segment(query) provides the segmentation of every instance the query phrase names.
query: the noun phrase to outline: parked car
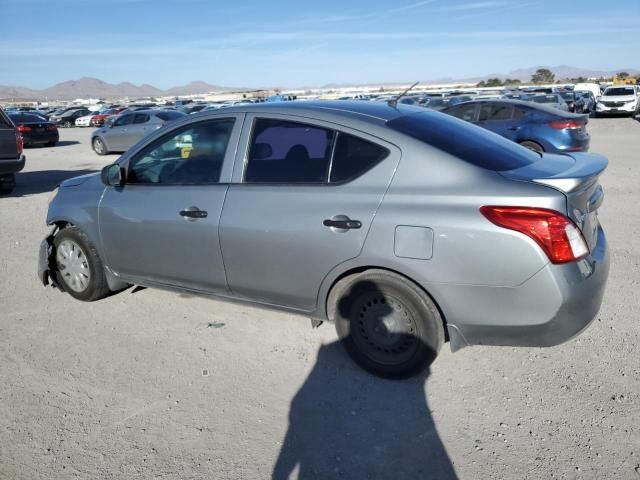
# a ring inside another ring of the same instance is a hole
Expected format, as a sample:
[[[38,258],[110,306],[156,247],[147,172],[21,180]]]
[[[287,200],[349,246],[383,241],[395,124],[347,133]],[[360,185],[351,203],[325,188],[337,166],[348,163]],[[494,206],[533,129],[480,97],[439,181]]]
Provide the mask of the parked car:
[[[93,132],[91,138],[91,143],[94,151],[99,155],[105,155],[112,152],[124,152],[146,135],[161,127],[166,123],[179,119],[185,116],[183,112],[164,110],[141,110],[133,112],[120,114],[118,117],[111,117],[107,123],[101,128]]]
[[[560,153],[571,152],[588,152],[590,141],[590,136],[586,128],[589,119],[587,115],[580,115],[574,114],[531,102],[504,99],[506,100],[475,101],[465,103],[443,110],[443,112],[480,126],[533,150],[540,152]]]
[[[90,111],[87,115],[80,117],[75,120],[75,126],[78,127],[88,127],[92,125],[92,123],[93,117],[97,115],[97,112],[94,111]]]
[[[584,105],[583,109],[584,113],[591,113],[595,111],[596,103],[596,99],[591,91],[576,91],[576,94],[580,95],[584,101]]]
[[[445,328],[454,351],[472,344],[552,346],[579,334],[595,317],[602,302],[609,263],[605,236],[596,216],[604,195],[597,179],[606,167],[607,159],[593,154],[541,155],[456,118],[418,107],[370,102],[328,102],[285,102],[238,107],[187,117],[153,133],[98,174],[91,174],[64,181],[50,202],[46,222],[54,228],[41,244],[38,274],[44,285],[51,283],[78,299],[91,302],[133,284],[212,296],[276,308],[312,317],[314,323],[332,321],[351,356],[363,367],[382,376],[405,376],[427,367],[445,342]]]
[[[581,95],[573,91],[559,91],[555,92],[562,96],[566,103],[568,107],[568,111],[574,113],[584,113],[585,109],[585,102]]]
[[[606,89],[596,104],[595,116],[610,115],[618,115],[622,114],[634,116],[640,113],[640,86],[611,86]]]
[[[77,110],[89,111],[86,107],[72,106],[70,107],[63,107],[56,110],[49,117],[51,121],[56,122],[57,119],[64,115]]]
[[[57,125],[65,128],[69,128],[75,126],[75,121],[79,118],[90,114],[89,110],[85,108],[78,109],[68,110],[57,116],[51,118],[52,122]]]
[[[117,109],[109,109],[91,117],[90,126],[95,127],[99,127],[103,126],[107,118],[108,118],[119,113]]]
[[[39,115],[31,113],[12,113],[8,115],[22,137],[24,146],[44,145],[52,147],[59,141],[59,134],[56,125]]]
[[[20,134],[11,120],[0,107],[0,194],[9,194],[14,190],[16,182],[15,178],[15,174],[23,169],[25,164],[25,157],[23,154],[23,142]]]
[[[525,97],[524,100],[529,101],[540,104],[544,104],[562,111],[569,112],[569,106],[561,95],[557,93],[553,93],[549,94],[544,94],[534,95],[530,97]]]

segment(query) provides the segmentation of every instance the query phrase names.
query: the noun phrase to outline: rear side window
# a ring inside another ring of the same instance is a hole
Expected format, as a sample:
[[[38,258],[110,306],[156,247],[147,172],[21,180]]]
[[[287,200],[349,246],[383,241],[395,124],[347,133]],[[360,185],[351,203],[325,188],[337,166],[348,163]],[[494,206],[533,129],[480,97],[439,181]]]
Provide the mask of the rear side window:
[[[331,165],[330,182],[335,183],[349,182],[363,174],[385,159],[390,153],[388,149],[373,143],[351,135],[338,132],[338,136]]]
[[[133,123],[136,124],[140,124],[145,123],[149,121],[150,117],[148,114],[135,114]]]
[[[474,104],[466,104],[457,106],[446,110],[445,113],[469,122],[474,122],[477,104],[473,103]]]
[[[513,111],[513,107],[511,105],[496,103],[485,103],[481,105],[479,117],[479,121],[502,121],[511,120]]]
[[[472,164],[479,167],[495,171],[506,171],[530,165],[541,158],[538,154],[513,142],[474,125],[464,122],[447,115],[443,115],[433,112],[425,112],[402,116],[386,123],[389,127]]]
[[[328,177],[329,167],[335,134],[333,130],[301,123],[269,119],[259,119],[255,121],[250,147],[248,161],[245,174],[245,183],[279,183],[294,184],[325,183]]]
[[[14,128],[10,121],[6,116],[4,112],[0,108],[0,128],[5,129],[12,129]]]
[[[167,111],[163,112],[159,112],[155,114],[157,117],[164,121],[169,121],[176,120],[176,119],[184,117],[185,115],[184,113],[173,111]]]

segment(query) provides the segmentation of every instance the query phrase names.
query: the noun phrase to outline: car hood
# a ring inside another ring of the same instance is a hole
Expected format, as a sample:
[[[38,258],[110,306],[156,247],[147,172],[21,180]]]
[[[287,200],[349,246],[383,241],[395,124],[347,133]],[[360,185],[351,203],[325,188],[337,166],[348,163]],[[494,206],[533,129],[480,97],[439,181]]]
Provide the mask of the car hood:
[[[87,182],[99,182],[101,181],[99,172],[97,172],[74,177],[66,180],[61,183],[60,186],[65,188],[70,187],[75,187],[83,184]]]
[[[601,101],[620,102],[631,102],[637,99],[638,98],[634,95],[630,95],[626,96],[601,96],[600,99]]]

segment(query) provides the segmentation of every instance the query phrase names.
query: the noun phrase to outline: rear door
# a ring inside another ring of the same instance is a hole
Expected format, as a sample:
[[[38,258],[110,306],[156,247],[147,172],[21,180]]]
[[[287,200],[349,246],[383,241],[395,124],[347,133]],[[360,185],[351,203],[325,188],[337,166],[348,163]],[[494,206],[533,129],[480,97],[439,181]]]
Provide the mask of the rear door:
[[[477,124],[480,126],[511,140],[515,140],[519,129],[518,121],[513,119],[514,108],[511,104],[500,102],[483,102],[480,106],[478,120]]]
[[[18,156],[16,137],[16,131],[14,125],[2,109],[0,109],[0,159],[16,159]]]
[[[134,114],[125,114],[116,120],[111,128],[108,129],[104,136],[106,140],[109,150],[116,151],[123,151],[127,150],[129,146],[128,141],[129,135],[129,130],[132,126]]]
[[[400,150],[387,142],[362,132],[313,119],[275,115],[252,115],[247,116],[234,173],[234,182],[230,185],[220,224],[220,237],[229,286],[233,295],[269,304],[286,306],[308,312],[315,308],[321,282],[335,266],[359,255],[373,219],[387,189],[400,158]]]
[[[218,226],[230,179],[243,116],[239,114],[231,114],[225,117],[194,122],[176,128],[133,155],[127,164],[127,183],[122,187],[107,187],[100,202],[99,213],[99,225],[106,263],[116,273],[134,283],[176,286],[211,293],[224,294],[228,291],[218,235]]]

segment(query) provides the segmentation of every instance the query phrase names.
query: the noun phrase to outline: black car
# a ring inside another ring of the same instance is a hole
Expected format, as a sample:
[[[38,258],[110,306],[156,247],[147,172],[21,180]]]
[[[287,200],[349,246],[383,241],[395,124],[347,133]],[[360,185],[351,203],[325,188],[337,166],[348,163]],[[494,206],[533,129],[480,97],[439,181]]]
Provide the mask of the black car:
[[[563,98],[567,104],[570,112],[575,113],[585,113],[585,102],[581,95],[573,91],[557,91],[556,93],[560,94]]]
[[[20,171],[24,168],[25,162],[25,158],[22,152],[23,148],[22,137],[11,120],[0,107],[0,194],[8,194],[12,192],[15,187],[15,173]]]
[[[61,126],[67,128],[75,126],[75,120],[79,118],[90,114],[89,110],[85,108],[80,108],[82,109],[69,110],[60,115],[53,118],[52,119],[56,124]]]
[[[39,115],[31,113],[12,113],[8,115],[16,127],[18,132],[22,135],[24,146],[42,145],[53,146],[59,141],[59,135],[57,127],[52,123]]]
[[[583,113],[591,113],[595,111],[596,103],[596,99],[591,91],[579,91],[575,94],[581,96],[584,102]]]

